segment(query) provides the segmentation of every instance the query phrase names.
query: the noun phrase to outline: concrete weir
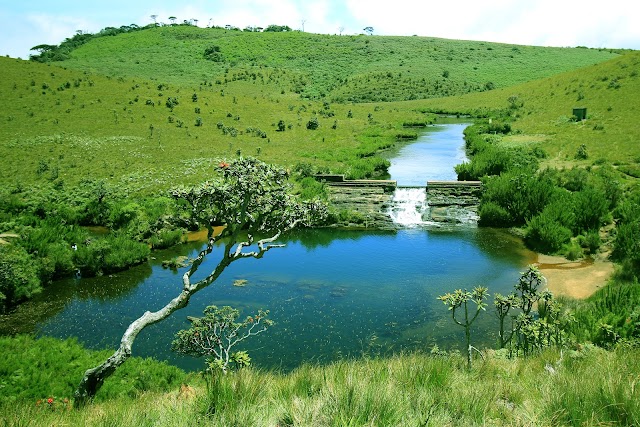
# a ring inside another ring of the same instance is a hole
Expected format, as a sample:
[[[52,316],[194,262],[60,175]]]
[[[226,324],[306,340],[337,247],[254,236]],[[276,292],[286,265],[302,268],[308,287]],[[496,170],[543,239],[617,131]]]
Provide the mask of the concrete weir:
[[[396,189],[417,188],[424,188],[426,200],[424,211],[420,213],[421,222],[410,224],[415,225],[434,223],[473,223],[477,221],[477,210],[483,185],[478,181],[429,181],[425,187],[410,187],[398,186],[396,181],[390,180],[345,180],[343,175],[316,175],[316,179],[328,186],[331,205],[339,211],[345,210],[355,212],[364,219],[364,226],[372,228],[396,228],[402,225],[395,222],[392,217],[398,218],[392,213],[398,209],[394,205],[394,196]],[[348,226],[357,224],[343,224]]]

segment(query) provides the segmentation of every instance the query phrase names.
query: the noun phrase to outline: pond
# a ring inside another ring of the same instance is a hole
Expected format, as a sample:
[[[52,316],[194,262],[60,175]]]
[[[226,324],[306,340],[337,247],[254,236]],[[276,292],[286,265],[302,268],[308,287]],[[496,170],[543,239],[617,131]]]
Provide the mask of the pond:
[[[406,350],[429,350],[434,344],[446,348],[456,348],[462,341],[463,329],[454,325],[446,308],[436,297],[455,289],[486,285],[493,292],[508,293],[532,256],[516,238],[500,230],[463,226],[443,229],[410,228],[393,231],[364,231],[327,229],[297,230],[281,240],[287,247],[271,250],[262,260],[248,259],[233,263],[214,284],[194,296],[188,307],[173,314],[170,318],[143,331],[134,344],[133,354],[167,360],[185,369],[202,369],[203,361],[170,352],[170,344],[176,332],[189,326],[186,316],[200,316],[207,305],[229,305],[242,310],[243,316],[253,314],[259,309],[268,309],[275,326],[265,333],[249,340],[245,347],[256,366],[289,370],[305,362],[325,363],[342,358],[394,353]],[[195,257],[202,243],[194,242],[154,254],[155,260],[117,275],[57,282],[23,309],[39,315],[34,327],[38,334],[60,337],[74,336],[89,348],[115,348],[128,324],[147,310],[157,310],[180,292],[182,269],[172,271],[161,266],[161,260],[180,255]],[[494,345],[496,335],[496,318],[489,311],[473,326],[477,345]],[[451,148],[444,156],[451,158],[450,167],[458,162],[462,141],[462,125],[445,125],[441,130],[457,133],[458,139],[440,143]],[[217,248],[199,270],[204,274],[212,269],[221,251]],[[432,141],[439,136],[438,128],[422,136]],[[236,280],[247,280],[244,287],[233,286]],[[423,182],[432,177],[422,176]]]

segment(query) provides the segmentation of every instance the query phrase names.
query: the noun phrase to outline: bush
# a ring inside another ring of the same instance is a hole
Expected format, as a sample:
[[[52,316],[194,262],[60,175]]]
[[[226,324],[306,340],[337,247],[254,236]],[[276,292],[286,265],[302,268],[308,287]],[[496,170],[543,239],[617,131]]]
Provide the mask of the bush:
[[[109,213],[109,226],[113,229],[118,229],[126,226],[139,216],[142,209],[139,204],[133,202],[125,203],[113,204]]]
[[[345,174],[345,178],[350,179],[363,179],[379,177],[388,175],[388,169],[390,165],[390,161],[379,157],[368,157],[359,159],[349,162],[349,169]]]
[[[41,291],[40,281],[38,277],[38,270],[32,256],[27,253],[22,247],[11,244],[8,245],[0,244],[0,311],[4,311],[8,307],[12,306],[25,299],[31,298],[35,294]]]
[[[110,273],[123,270],[133,265],[139,264],[147,260],[150,253],[149,245],[132,240],[121,233],[114,233],[104,237],[90,242],[86,245],[80,245],[77,251],[74,252],[74,259],[75,263],[81,271],[83,275],[93,276],[105,273]]]
[[[300,181],[301,190],[300,191],[300,195],[301,199],[306,200],[311,200],[316,198],[325,199],[326,197],[326,188],[324,184],[318,181],[312,177],[306,177]]]
[[[311,130],[315,130],[319,127],[319,123],[317,117],[313,117],[313,118],[309,120],[306,126],[307,129]]]
[[[587,187],[582,191],[575,193],[573,199],[575,220],[574,231],[577,233],[599,229],[604,219],[609,213],[608,207],[609,203],[602,191],[593,187]]]
[[[37,339],[22,334],[14,337],[0,337],[0,351],[3,356],[0,360],[0,375],[3,379],[0,396],[3,402],[31,400],[31,404],[36,404],[36,400],[51,396],[71,398],[74,390],[85,369],[98,363],[109,355],[110,351],[91,351],[84,348],[74,339],[61,340],[45,337]],[[102,401],[117,398],[133,398],[146,391],[168,391],[176,389],[186,379],[186,374],[178,368],[156,360],[133,357],[113,375],[120,380],[106,382],[95,400]]]
[[[564,244],[568,242],[572,236],[571,230],[559,223],[552,213],[546,213],[550,211],[545,211],[529,221],[525,233],[525,241],[529,247],[537,251],[545,253],[554,253],[560,250]]]
[[[539,214],[554,198],[558,197],[558,193],[549,175],[544,173],[537,175],[530,171],[518,172],[514,171],[484,180],[485,188],[481,206],[481,221],[485,221],[482,212],[485,208],[486,221],[490,221],[490,215],[494,216],[491,221],[492,225],[509,226],[522,226],[530,219]],[[495,222],[500,218],[506,221],[500,224]],[[490,203],[494,206],[482,207]],[[499,212],[496,207],[502,208]]]
[[[507,210],[503,208],[494,202],[490,201],[485,202],[483,201],[479,208],[479,217],[480,215],[479,224],[482,226],[494,226],[501,227],[512,223],[513,221]]]
[[[149,239],[149,243],[152,249],[162,249],[171,247],[176,245],[182,242],[182,238],[184,234],[183,229],[170,229],[172,230],[163,229],[156,233]]]
[[[562,250],[564,257],[571,261],[576,261],[574,260],[580,259],[584,257],[584,253],[582,247],[575,241],[571,241],[563,246]]]

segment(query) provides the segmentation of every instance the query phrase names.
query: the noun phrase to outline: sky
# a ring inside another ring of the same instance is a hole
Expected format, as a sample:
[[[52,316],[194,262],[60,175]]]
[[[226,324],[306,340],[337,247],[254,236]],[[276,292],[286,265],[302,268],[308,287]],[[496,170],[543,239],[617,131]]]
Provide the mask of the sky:
[[[543,46],[610,48],[640,49],[640,26],[635,10],[635,0],[384,0],[155,0],[82,0],[0,0],[0,55],[28,59],[31,47],[41,44],[58,44],[78,31],[94,33],[104,28],[135,24],[142,26],[153,22],[151,16],[156,14],[158,22],[169,23],[169,17],[176,17],[178,22],[195,19],[199,27],[232,25],[242,29],[249,26],[287,25],[295,30],[326,34],[362,34],[365,27],[372,27],[374,35],[422,36]]]

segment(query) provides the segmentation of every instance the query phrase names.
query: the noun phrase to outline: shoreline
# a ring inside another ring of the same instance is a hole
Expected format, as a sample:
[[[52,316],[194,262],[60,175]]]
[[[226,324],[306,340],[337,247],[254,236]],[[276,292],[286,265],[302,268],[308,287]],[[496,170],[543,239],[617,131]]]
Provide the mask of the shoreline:
[[[599,259],[586,259],[571,261],[563,257],[539,254],[537,254],[536,259],[533,264],[538,267],[547,280],[547,288],[556,296],[560,295],[578,299],[586,299],[598,290],[606,285],[614,271],[614,265],[612,262]]]

